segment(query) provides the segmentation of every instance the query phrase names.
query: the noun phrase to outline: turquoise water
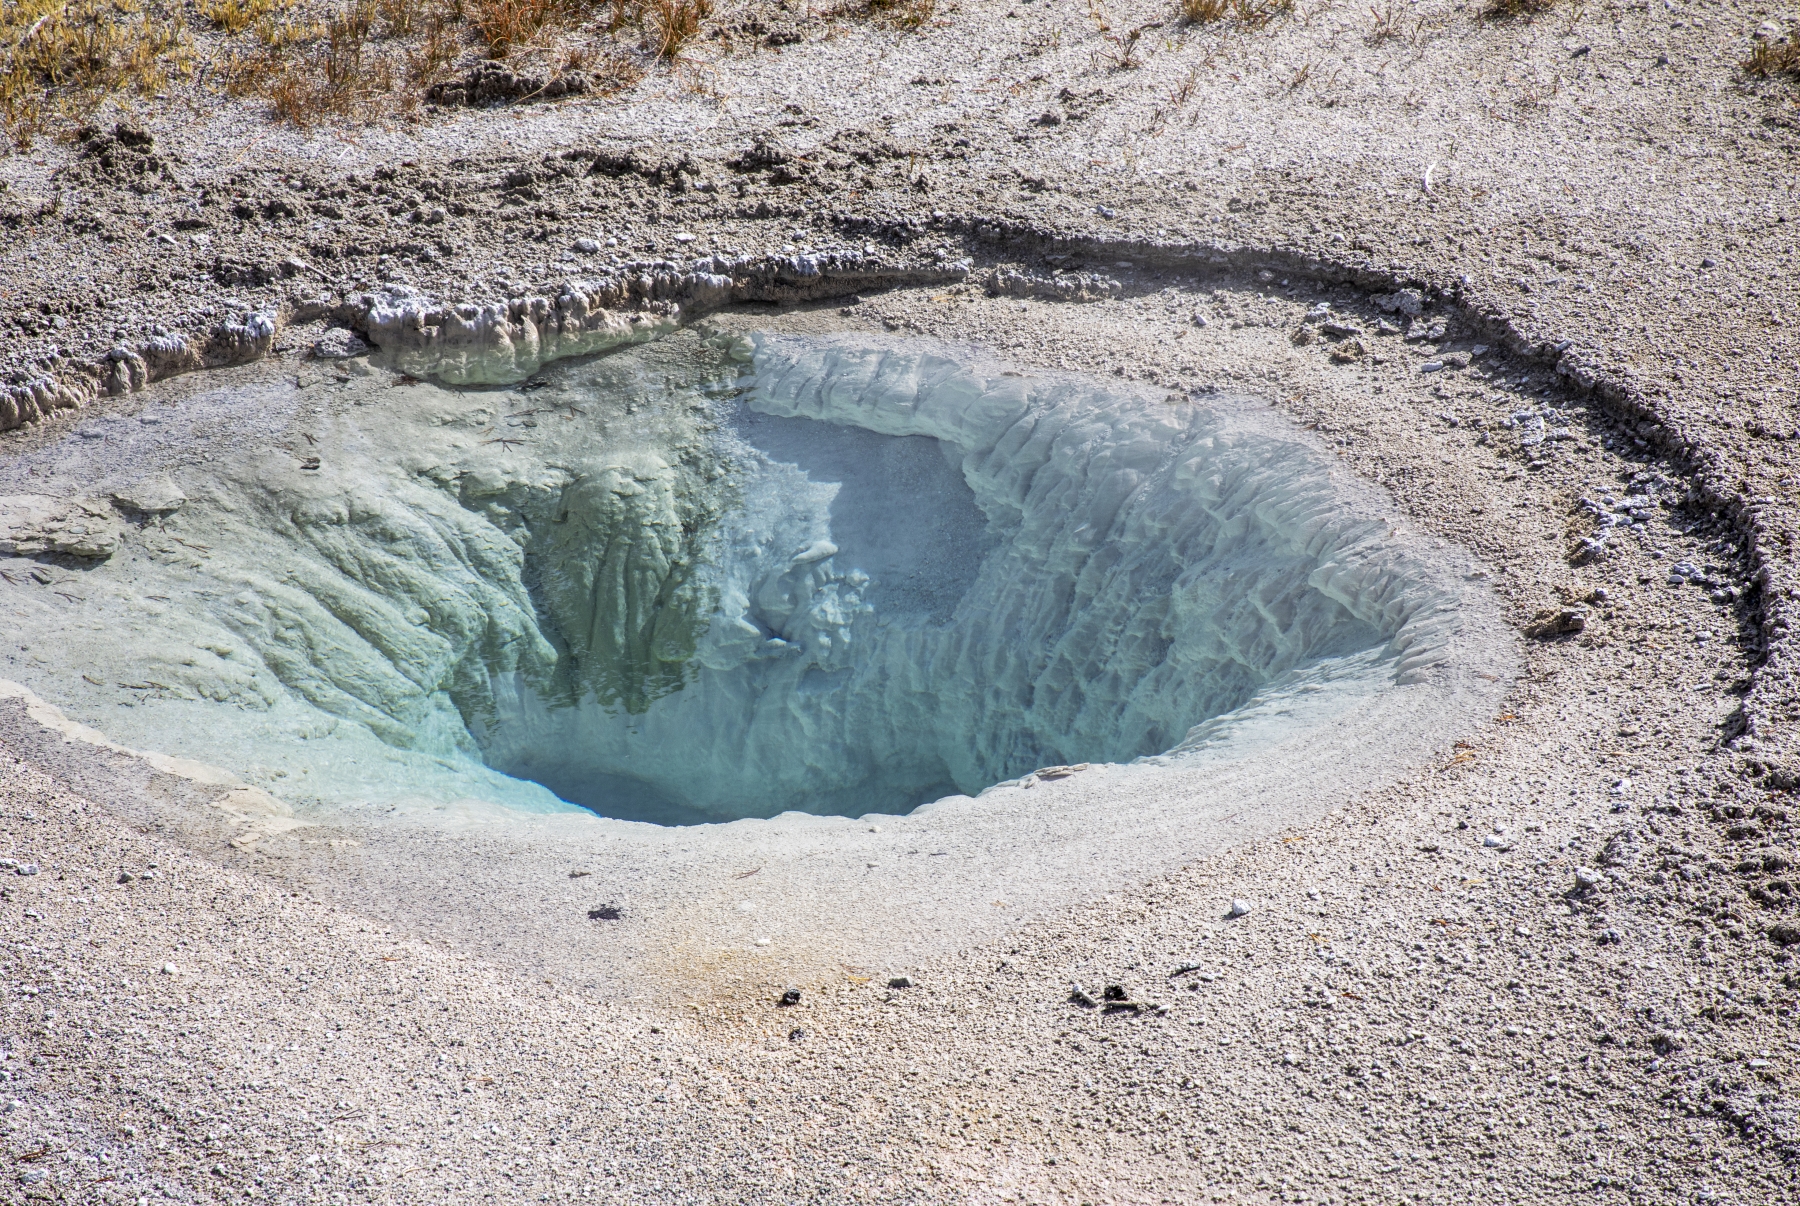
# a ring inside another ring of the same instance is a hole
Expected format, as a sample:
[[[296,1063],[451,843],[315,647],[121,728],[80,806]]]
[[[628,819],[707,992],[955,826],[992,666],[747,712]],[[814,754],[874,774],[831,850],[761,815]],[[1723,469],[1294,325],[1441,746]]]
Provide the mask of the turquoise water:
[[[1322,454],[1247,405],[1217,398],[1200,405],[1076,375],[1021,373],[970,349],[865,336],[713,338],[685,334],[597,359],[554,366],[526,387],[507,390],[353,383],[327,405],[315,395],[213,400],[218,407],[289,408],[320,468],[263,449],[174,471],[189,501],[179,512],[127,534],[123,551],[89,573],[80,652],[92,680],[156,683],[128,702],[65,673],[18,671],[42,693],[127,742],[213,760],[288,798],[388,808],[587,808],[608,816],[674,825],[803,812],[896,813],[1062,763],[1121,762],[1183,750],[1213,734],[1258,693],[1324,691],[1403,678],[1411,605],[1380,559],[1386,525],[1346,506]],[[24,609],[23,625],[67,623]]]

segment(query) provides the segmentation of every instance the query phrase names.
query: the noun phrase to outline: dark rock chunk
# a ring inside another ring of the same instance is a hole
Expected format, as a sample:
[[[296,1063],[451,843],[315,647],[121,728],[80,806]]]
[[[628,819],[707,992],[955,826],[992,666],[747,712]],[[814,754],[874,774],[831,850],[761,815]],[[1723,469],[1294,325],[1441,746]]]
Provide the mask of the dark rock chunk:
[[[1539,612],[1523,630],[1529,636],[1544,639],[1580,633],[1586,629],[1589,611],[1585,605],[1573,605]]]
[[[142,195],[177,181],[168,160],[155,152],[153,136],[135,125],[120,121],[108,132],[85,126],[77,135],[79,149],[76,160],[64,173],[64,179],[99,187],[125,186]]]
[[[792,157],[791,153],[777,143],[765,137],[757,137],[750,148],[726,161],[727,166],[738,172],[748,172],[771,169],[789,163]]]
[[[591,84],[582,71],[571,71],[549,77],[514,71],[503,63],[490,60],[481,63],[460,79],[437,84],[427,90],[426,99],[439,105],[487,107],[519,101],[555,99],[587,93]]]

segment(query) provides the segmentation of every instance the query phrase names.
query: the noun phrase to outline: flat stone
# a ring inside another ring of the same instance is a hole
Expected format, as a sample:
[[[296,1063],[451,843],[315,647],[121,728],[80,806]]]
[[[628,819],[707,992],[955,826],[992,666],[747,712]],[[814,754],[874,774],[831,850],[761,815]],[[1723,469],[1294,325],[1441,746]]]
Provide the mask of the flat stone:
[[[93,500],[56,499],[43,494],[0,496],[0,554],[31,556],[43,553],[61,553],[89,559],[105,559],[115,551],[120,535],[120,522],[111,507]]]
[[[369,346],[363,339],[347,328],[333,327],[313,344],[312,354],[316,359],[338,360],[361,356],[369,351]]]
[[[115,504],[130,511],[134,511],[149,515],[166,515],[178,511],[187,501],[186,496],[168,478],[155,478],[135,483],[114,491],[111,497]]]
[[[1413,318],[1422,312],[1424,304],[1423,294],[1419,290],[1407,288],[1389,294],[1377,295],[1372,299],[1377,308],[1389,313],[1397,313]]]

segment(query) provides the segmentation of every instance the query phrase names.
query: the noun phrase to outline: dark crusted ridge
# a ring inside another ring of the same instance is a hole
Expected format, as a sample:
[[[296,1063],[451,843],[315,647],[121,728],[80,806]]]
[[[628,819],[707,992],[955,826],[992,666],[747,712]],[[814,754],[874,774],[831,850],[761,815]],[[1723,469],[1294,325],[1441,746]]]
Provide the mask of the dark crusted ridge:
[[[568,281],[553,292],[521,293],[500,302],[444,304],[407,290],[288,297],[285,301],[200,330],[178,331],[158,326],[145,339],[117,344],[97,360],[25,376],[0,386],[0,432],[45,419],[59,411],[79,409],[101,397],[118,397],[185,372],[248,363],[267,355],[286,326],[322,318],[358,331],[378,346],[389,347],[406,334],[443,326],[461,316],[491,324],[557,324],[576,322],[603,309],[625,320],[644,315],[688,321],[729,303],[798,302],[881,289],[942,283],[962,279],[967,266],[894,265],[858,252],[836,254],[709,258],[685,266],[676,260],[633,261],[585,279]]]

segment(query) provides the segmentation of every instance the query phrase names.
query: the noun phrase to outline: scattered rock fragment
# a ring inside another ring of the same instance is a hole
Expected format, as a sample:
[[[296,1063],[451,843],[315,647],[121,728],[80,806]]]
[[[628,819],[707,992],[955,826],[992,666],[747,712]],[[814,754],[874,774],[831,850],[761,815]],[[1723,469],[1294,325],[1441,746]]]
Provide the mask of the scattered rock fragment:
[[[113,491],[112,501],[124,510],[148,516],[168,515],[180,510],[188,499],[168,478],[154,478],[135,483]]]
[[[354,332],[344,327],[333,327],[314,343],[311,354],[317,359],[340,360],[363,355],[369,351],[369,345]]]
[[[1234,898],[1225,916],[1230,919],[1240,918],[1249,914],[1252,910],[1252,906],[1246,901],[1240,898]]]
[[[1388,313],[1396,313],[1409,317],[1416,317],[1422,312],[1424,304],[1423,294],[1419,290],[1409,288],[1376,296],[1371,299],[1377,308]]]
[[[1586,605],[1576,604],[1559,608],[1543,610],[1537,613],[1524,630],[1527,636],[1544,639],[1581,633],[1585,630],[1590,612]]]
[[[1574,895],[1586,895],[1597,890],[1605,884],[1606,880],[1604,873],[1598,870],[1586,867],[1576,867],[1574,874]]]

